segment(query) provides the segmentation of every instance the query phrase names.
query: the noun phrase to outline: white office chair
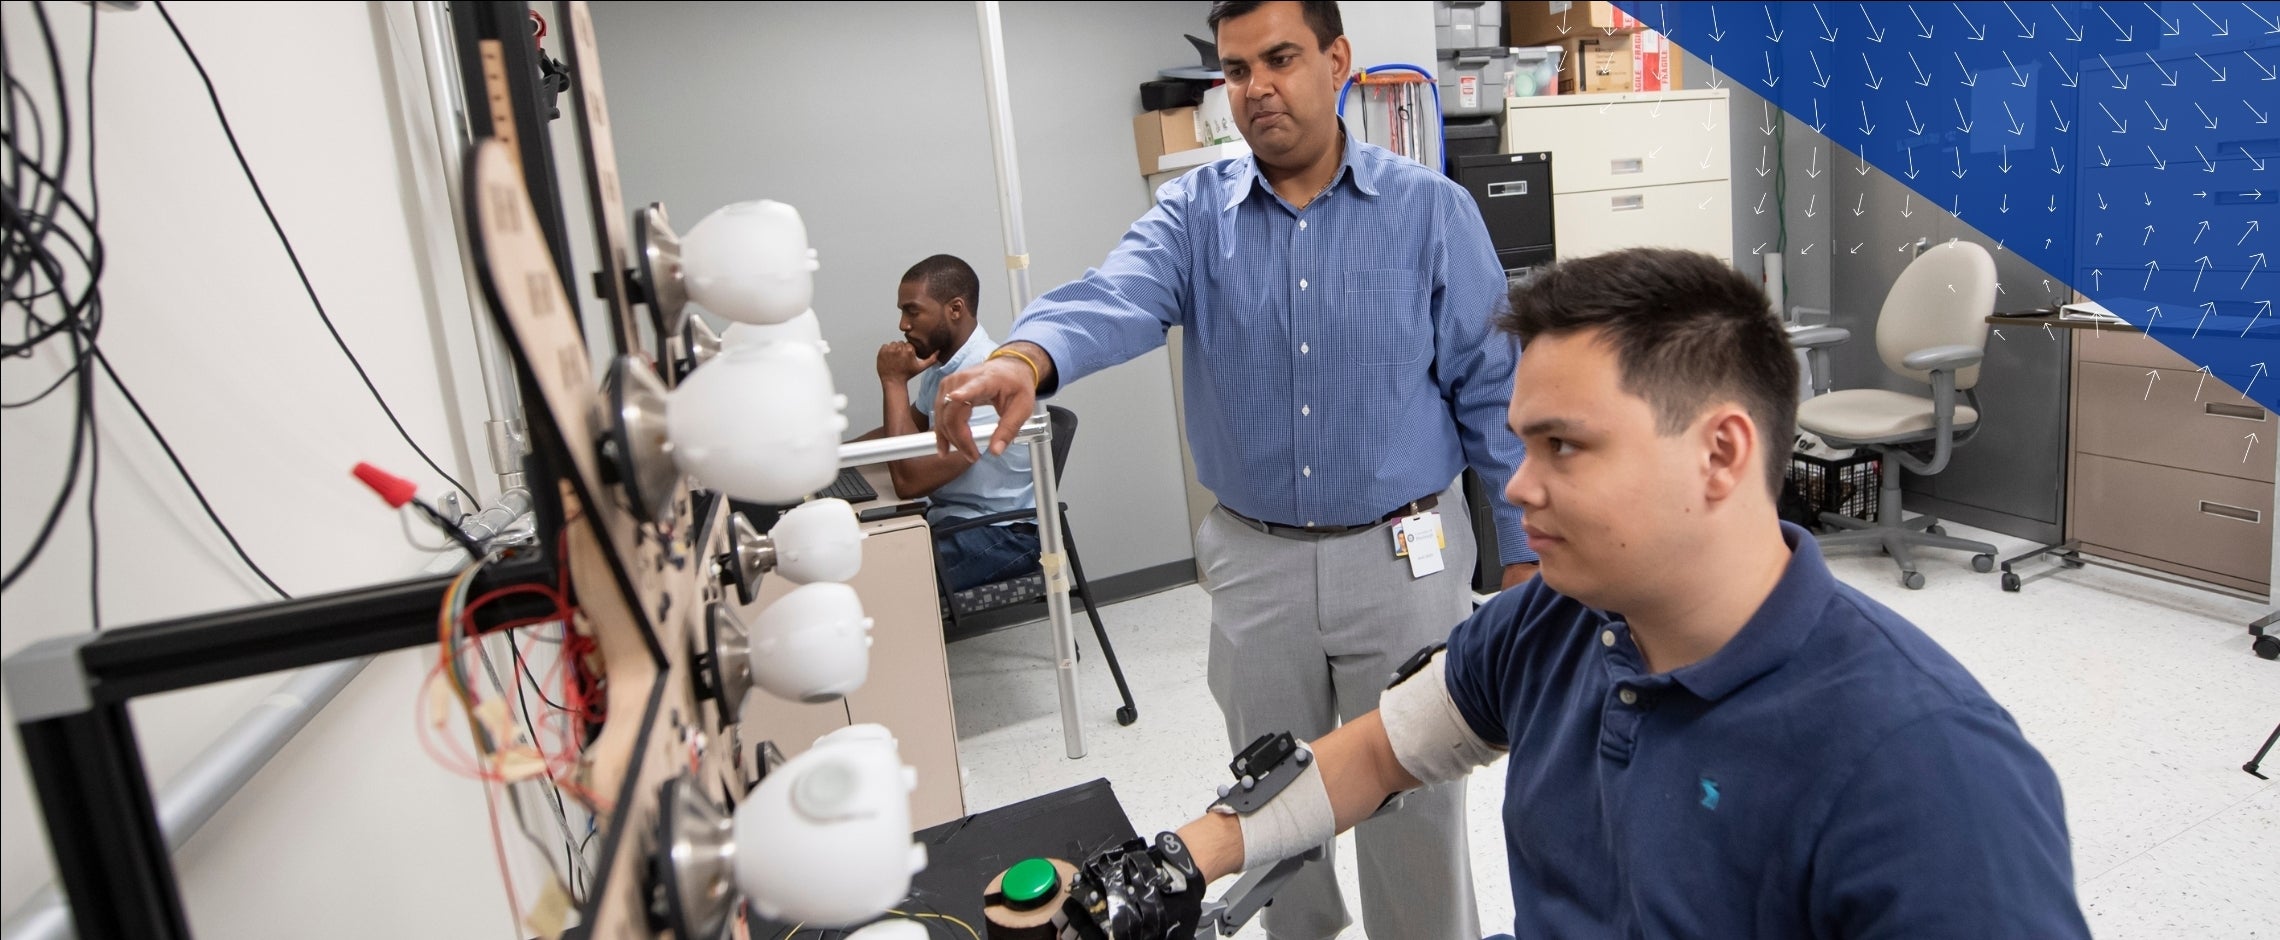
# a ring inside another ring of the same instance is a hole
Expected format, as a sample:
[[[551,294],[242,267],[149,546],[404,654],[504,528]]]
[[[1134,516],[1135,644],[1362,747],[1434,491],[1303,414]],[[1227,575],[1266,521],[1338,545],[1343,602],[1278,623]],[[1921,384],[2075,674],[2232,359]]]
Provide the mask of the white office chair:
[[[1979,417],[1974,389],[1997,291],[1993,258],[1979,245],[1958,241],[1931,247],[1909,265],[1894,284],[1879,313],[1875,343],[1881,359],[1895,372],[1931,387],[1931,398],[1881,389],[1849,389],[1815,396],[1800,404],[1797,425],[1838,447],[1869,447],[1880,454],[1881,492],[1875,523],[1824,512],[1822,521],[1846,530],[1819,539],[1822,548],[1879,547],[1901,568],[1903,586],[1920,590],[1925,580],[1916,569],[1911,550],[1920,546],[1973,551],[1972,568],[1981,574],[1994,569],[1994,545],[1947,536],[1931,514],[1903,520],[1902,470],[1928,475],[1944,470],[1953,450],[1976,435]],[[1823,328],[1794,333],[1791,343],[1812,353],[1817,384],[1825,388],[1826,348],[1850,338],[1845,329]],[[1959,391],[1968,403],[1956,401]]]

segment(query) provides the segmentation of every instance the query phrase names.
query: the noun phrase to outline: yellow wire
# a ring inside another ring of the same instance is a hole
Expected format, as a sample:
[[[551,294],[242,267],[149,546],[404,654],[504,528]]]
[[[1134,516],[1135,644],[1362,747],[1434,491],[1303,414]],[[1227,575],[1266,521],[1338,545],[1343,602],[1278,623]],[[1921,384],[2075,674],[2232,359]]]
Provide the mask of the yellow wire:
[[[788,940],[805,926],[803,921],[796,924],[782,936],[779,940]]]
[[[911,913],[898,910],[890,910],[888,913],[912,919],[932,918],[945,920],[955,924],[964,929],[975,940],[979,940],[978,934],[973,927],[966,922],[954,916],[937,913]]]

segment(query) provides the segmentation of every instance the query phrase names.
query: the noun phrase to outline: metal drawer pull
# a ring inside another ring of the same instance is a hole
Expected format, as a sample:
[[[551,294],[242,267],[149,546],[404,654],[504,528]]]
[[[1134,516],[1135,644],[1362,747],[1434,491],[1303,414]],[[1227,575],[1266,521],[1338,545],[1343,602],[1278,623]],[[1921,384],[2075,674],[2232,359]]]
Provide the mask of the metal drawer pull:
[[[1487,194],[1490,198],[1500,197],[1526,195],[1528,191],[1528,182],[1523,180],[1490,183],[1486,188]]]
[[[1611,161],[1611,174],[1622,175],[1643,173],[1643,158],[1628,158]]]
[[[2266,419],[2266,413],[2262,408],[2214,402],[2204,404],[2204,412],[2208,415],[2238,419],[2261,423]]]
[[[2237,520],[2254,525],[2262,523],[2260,511],[2203,500],[2199,502],[2199,511],[2204,514]]]
[[[1630,194],[1611,197],[1611,211],[1636,211],[1644,209],[1644,196],[1640,194]]]

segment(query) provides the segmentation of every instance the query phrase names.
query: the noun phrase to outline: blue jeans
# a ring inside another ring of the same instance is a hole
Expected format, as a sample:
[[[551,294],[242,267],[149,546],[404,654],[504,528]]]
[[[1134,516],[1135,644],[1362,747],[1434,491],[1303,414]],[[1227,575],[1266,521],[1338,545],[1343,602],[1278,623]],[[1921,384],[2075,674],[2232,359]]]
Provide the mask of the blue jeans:
[[[982,526],[935,539],[935,548],[951,594],[1007,579],[1036,570],[1039,564],[1040,542],[1033,525],[1016,523],[1012,525]]]

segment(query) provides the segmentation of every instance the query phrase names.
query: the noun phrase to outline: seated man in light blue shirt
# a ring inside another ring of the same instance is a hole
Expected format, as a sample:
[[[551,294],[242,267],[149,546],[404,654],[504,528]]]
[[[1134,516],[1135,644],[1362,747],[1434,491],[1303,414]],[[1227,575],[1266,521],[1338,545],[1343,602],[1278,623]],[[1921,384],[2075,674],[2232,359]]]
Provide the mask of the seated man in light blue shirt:
[[[907,270],[898,288],[899,328],[907,341],[884,344],[878,351],[877,372],[882,388],[884,426],[863,437],[929,432],[942,376],[983,362],[998,346],[975,317],[980,281],[971,266],[955,256],[934,254]],[[960,452],[904,459],[888,464],[896,494],[906,499],[929,498],[928,520],[934,524],[1035,507],[1029,451],[1024,447],[974,459]],[[937,538],[935,545],[948,588],[954,592],[1009,578],[1037,568],[1040,548],[1035,522],[1031,520],[979,527]],[[984,407],[982,417],[995,421],[995,413]]]

